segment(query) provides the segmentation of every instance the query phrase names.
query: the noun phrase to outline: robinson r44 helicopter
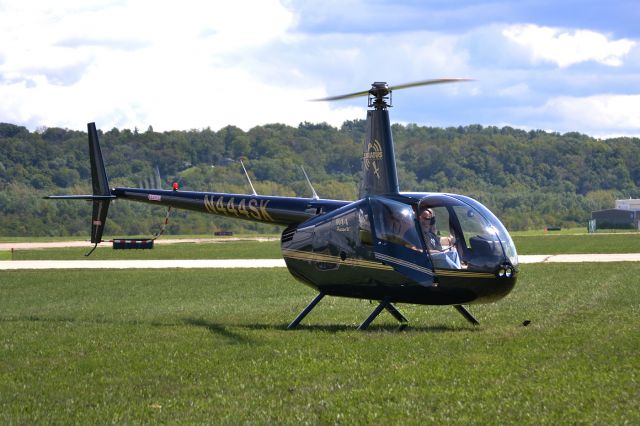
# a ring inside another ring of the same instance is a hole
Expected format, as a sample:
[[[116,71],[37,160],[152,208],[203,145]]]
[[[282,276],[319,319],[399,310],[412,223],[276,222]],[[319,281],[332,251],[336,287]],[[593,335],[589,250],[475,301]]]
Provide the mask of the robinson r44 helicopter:
[[[472,324],[479,323],[462,304],[493,302],[507,295],[517,282],[518,260],[515,246],[507,230],[496,216],[479,202],[466,196],[447,193],[400,192],[398,182],[389,115],[392,91],[415,86],[459,82],[467,79],[448,79],[429,80],[391,87],[386,82],[374,82],[369,90],[318,100],[331,101],[368,95],[368,106],[362,165],[363,176],[357,201],[328,200],[317,197],[304,198],[189,191],[109,187],[95,124],[89,122],[88,129],[93,195],[48,196],[52,199],[83,199],[92,201],[91,244],[101,243],[110,202],[115,199],[124,199],[260,222],[282,225],[281,250],[289,272],[300,281],[318,291],[317,297],[289,324],[288,329],[295,328],[325,295],[380,301],[378,305],[358,329],[364,330],[384,309],[400,322],[400,328],[406,327],[407,321],[393,303],[406,303],[430,305],[452,305]]]

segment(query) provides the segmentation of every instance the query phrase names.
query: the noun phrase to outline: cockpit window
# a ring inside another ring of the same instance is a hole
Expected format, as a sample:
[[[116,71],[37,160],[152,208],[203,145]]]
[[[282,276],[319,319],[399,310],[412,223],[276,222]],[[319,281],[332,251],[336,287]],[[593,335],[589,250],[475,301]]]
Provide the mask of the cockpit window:
[[[372,199],[371,205],[373,210],[374,224],[377,238],[414,249],[421,247],[420,237],[416,229],[415,220],[415,214],[411,206],[398,202],[384,199]]]

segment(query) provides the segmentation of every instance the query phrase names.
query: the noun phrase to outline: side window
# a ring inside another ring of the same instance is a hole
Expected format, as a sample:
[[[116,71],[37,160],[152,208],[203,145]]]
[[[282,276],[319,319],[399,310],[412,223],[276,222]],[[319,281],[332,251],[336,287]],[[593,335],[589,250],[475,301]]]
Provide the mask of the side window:
[[[450,220],[449,213],[446,207],[442,206],[443,207],[432,207],[431,209],[433,213],[432,225],[432,229],[437,236],[447,236],[453,234],[451,221]]]
[[[393,200],[372,200],[372,206],[374,213],[375,232],[378,239],[383,240],[410,248],[421,247],[420,237],[417,232],[415,222],[415,214],[412,208],[408,205],[394,201]]]
[[[358,224],[357,219],[356,210],[352,210],[347,213],[343,214],[332,219],[333,238],[335,244],[339,250],[353,250],[356,248],[358,235],[357,234],[357,230]]]
[[[371,229],[371,225],[368,213],[365,206],[361,206],[358,210],[358,227],[359,237],[362,244],[370,246],[373,245],[373,237]]]
[[[313,251],[317,253],[329,253],[329,242],[331,235],[331,223],[323,223],[315,227],[314,237],[313,242]]]

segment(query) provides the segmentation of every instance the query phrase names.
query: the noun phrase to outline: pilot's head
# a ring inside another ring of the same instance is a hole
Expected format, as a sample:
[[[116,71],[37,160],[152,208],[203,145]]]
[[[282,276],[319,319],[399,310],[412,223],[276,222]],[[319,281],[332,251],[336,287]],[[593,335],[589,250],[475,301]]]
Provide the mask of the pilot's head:
[[[421,222],[426,225],[435,225],[436,220],[434,212],[429,208],[424,208],[421,212],[419,217],[420,217]]]

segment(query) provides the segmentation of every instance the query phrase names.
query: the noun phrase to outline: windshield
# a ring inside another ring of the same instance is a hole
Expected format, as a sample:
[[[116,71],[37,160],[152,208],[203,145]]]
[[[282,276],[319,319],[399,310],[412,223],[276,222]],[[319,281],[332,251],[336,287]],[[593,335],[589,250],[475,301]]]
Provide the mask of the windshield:
[[[513,243],[500,221],[483,206],[472,199],[473,203],[467,201],[467,197],[463,200],[440,194],[425,197],[418,204],[418,214],[420,227],[428,250],[435,268],[493,271],[509,260],[513,266],[517,266],[517,257]]]
[[[494,228],[500,240],[506,255],[511,263],[514,267],[518,267],[518,258],[515,245],[506,228],[498,218],[486,207],[477,201],[469,197],[458,195],[454,196],[472,206],[483,214],[489,221]]]

